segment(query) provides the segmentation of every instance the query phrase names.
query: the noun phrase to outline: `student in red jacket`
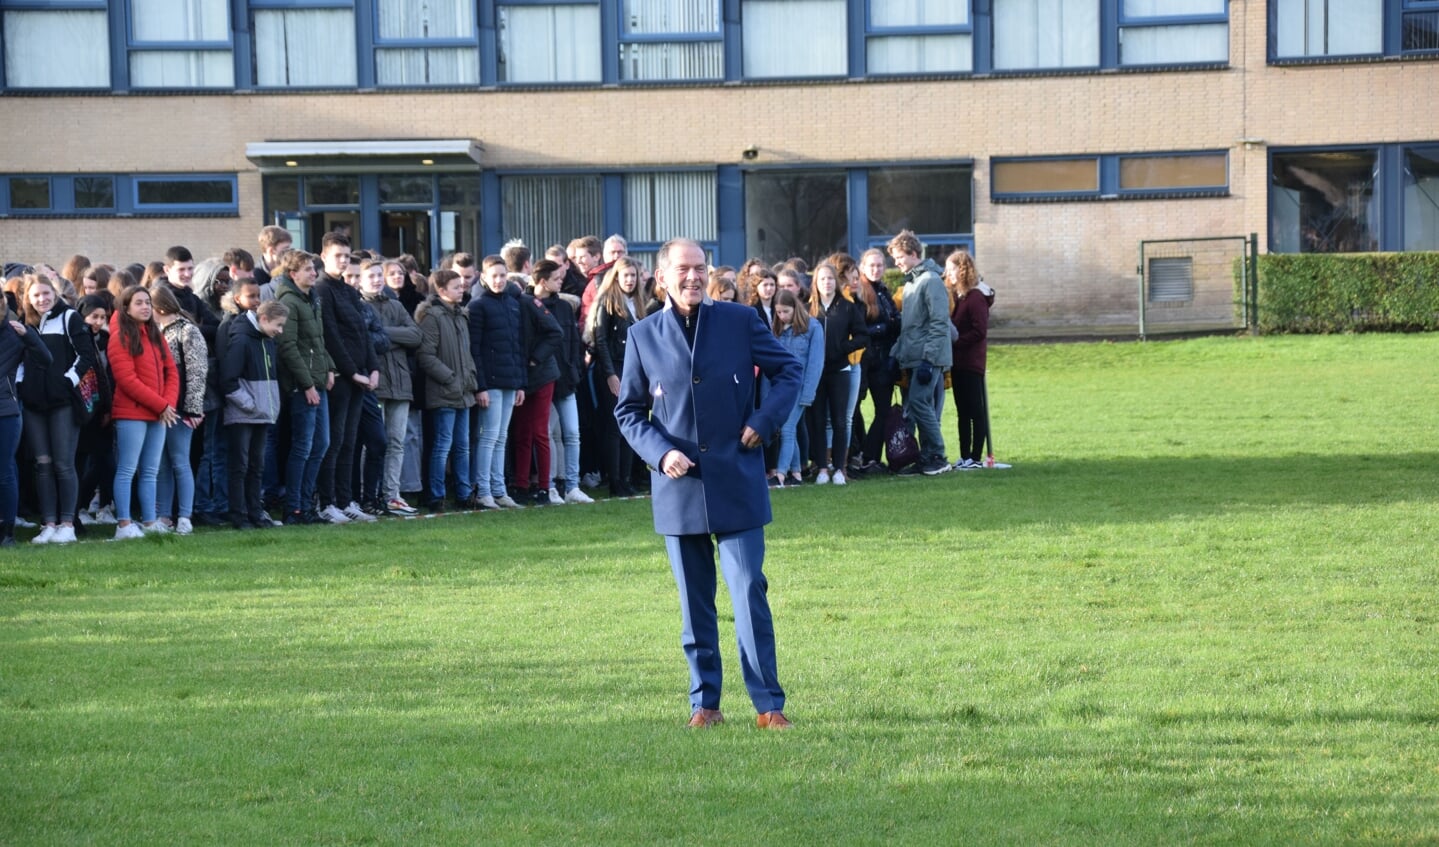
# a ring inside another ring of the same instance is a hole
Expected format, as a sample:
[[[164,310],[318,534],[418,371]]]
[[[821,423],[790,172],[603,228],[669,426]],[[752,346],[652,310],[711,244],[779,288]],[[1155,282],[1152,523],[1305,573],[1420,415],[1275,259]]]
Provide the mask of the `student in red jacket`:
[[[154,319],[149,291],[134,285],[123,290],[111,323],[108,353],[115,386],[112,413],[115,423],[117,450],[114,497],[117,520],[116,540],[139,538],[144,534],[169,531],[156,518],[156,482],[165,441],[166,429],[178,423],[179,381],[177,367]],[[132,485],[136,480],[144,526],[136,526],[131,519]]]

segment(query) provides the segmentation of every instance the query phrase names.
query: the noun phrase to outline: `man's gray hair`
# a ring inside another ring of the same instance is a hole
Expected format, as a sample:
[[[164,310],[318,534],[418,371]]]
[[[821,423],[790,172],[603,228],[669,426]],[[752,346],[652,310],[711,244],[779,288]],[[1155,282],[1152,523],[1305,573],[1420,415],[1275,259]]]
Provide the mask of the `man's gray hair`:
[[[616,233],[605,239],[604,244],[607,245],[613,243],[618,243],[619,245],[628,249],[627,240],[621,235]]]
[[[698,242],[688,238],[676,238],[666,242],[660,247],[656,257],[656,273],[668,268],[671,264],[670,257],[673,248],[678,245],[692,245],[704,253],[703,247]]]

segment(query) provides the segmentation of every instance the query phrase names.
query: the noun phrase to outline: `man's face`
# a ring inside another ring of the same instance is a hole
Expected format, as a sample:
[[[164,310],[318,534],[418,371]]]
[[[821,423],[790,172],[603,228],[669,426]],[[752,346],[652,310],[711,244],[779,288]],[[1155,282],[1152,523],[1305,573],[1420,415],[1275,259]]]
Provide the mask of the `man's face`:
[[[451,269],[460,276],[466,290],[468,290],[473,286],[479,275],[475,266],[473,265],[466,267],[456,265]]]
[[[335,278],[342,278],[350,262],[349,248],[336,244],[331,244],[322,252],[322,259],[326,274]]]
[[[233,286],[244,280],[248,280],[253,278],[254,274],[253,268],[249,269],[242,268],[238,265],[231,265],[229,268],[229,274],[231,285]]]
[[[670,262],[661,274],[675,307],[686,314],[703,302],[708,268],[706,257],[699,247],[689,244],[681,244],[671,247]]]
[[[508,273],[506,267],[502,264],[494,264],[485,270],[482,277],[484,284],[491,292],[498,294],[504,291],[508,285]]]
[[[168,263],[164,266],[167,278],[171,285],[178,288],[189,289],[192,281],[195,266],[193,260],[181,262],[177,261]]]
[[[373,265],[361,272],[359,287],[361,292],[368,297],[376,297],[384,290],[385,285],[381,266]]]
[[[361,274],[358,266],[348,265],[345,269],[342,278],[347,286],[354,288],[358,287],[360,280]]]
[[[292,242],[285,241],[278,244],[264,251],[264,256],[269,267],[274,268],[277,264],[279,259],[293,247]]]
[[[595,254],[580,248],[575,257],[575,263],[579,268],[581,272],[587,275],[598,265],[599,257]]]
[[[890,248],[888,251],[898,268],[903,272],[907,273],[921,262],[919,257],[896,248]]]
[[[627,246],[616,240],[609,240],[604,243],[603,248],[603,256],[604,262],[609,263],[627,255]]]

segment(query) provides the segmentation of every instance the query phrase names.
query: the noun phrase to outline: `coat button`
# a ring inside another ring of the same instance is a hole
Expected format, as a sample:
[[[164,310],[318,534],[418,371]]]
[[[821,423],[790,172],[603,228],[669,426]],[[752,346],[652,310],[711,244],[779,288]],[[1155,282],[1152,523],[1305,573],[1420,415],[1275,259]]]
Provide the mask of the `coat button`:
[[[700,452],[707,452],[708,449],[707,444],[701,443],[699,447]]]
[[[693,383],[696,384],[700,384],[701,382],[701,377],[697,376],[693,377]]]

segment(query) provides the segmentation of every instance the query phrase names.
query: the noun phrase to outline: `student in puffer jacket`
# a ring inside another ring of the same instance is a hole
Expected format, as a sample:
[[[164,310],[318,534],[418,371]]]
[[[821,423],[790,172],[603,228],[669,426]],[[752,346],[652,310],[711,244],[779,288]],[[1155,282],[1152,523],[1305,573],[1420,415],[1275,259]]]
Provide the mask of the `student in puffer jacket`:
[[[16,375],[27,356],[33,356],[34,360],[48,365],[52,357],[37,332],[33,331],[8,310],[8,302],[0,299],[0,547],[11,547],[15,546],[14,529],[19,500],[18,473],[15,457],[22,431],[22,409],[17,393]]]
[[[470,410],[476,403],[479,396],[469,333],[469,320],[462,305],[465,289],[464,279],[452,271],[437,271],[428,279],[434,294],[417,308],[415,317],[422,336],[416,362],[424,376],[426,409],[433,431],[429,462],[429,486],[427,506],[436,513],[444,508],[447,461],[452,465],[457,479],[456,502],[470,507],[483,503],[485,498],[476,494],[483,489],[473,485],[469,457]]]
[[[270,528],[273,524],[263,506],[261,487],[267,431],[278,420],[282,405],[275,338],[283,331],[289,316],[289,307],[277,300],[259,303],[255,311],[243,311],[232,321],[224,359],[220,363],[219,386],[225,400],[223,417],[227,439],[229,521],[235,529]]]
[[[382,406],[386,442],[384,450],[383,470],[380,496],[381,504],[389,514],[400,516],[414,515],[418,512],[401,497],[401,477],[410,412],[414,394],[410,360],[420,346],[422,336],[419,328],[394,290],[387,285],[383,275],[384,270],[390,263],[367,259],[361,264],[360,290],[367,304],[375,313],[388,339],[388,348],[380,357],[380,383],[374,394]]]

